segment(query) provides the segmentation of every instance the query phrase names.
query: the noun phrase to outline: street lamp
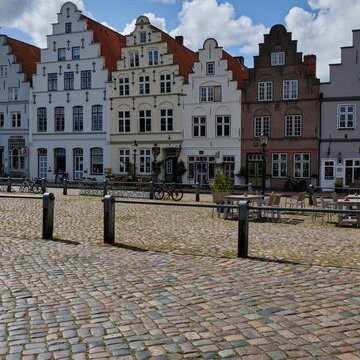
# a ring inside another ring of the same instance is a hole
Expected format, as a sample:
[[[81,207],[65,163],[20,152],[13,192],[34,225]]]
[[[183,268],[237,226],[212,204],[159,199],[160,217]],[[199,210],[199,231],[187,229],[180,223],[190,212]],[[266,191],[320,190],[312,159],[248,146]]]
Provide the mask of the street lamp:
[[[264,133],[262,133],[260,137],[260,142],[262,149],[262,193],[264,196],[265,190],[266,170],[266,149],[268,141],[268,136]]]
[[[133,179],[135,182],[136,178],[136,154],[138,146],[137,142],[136,141],[135,139],[133,145],[132,143],[133,155],[133,164],[134,162],[133,167],[134,165],[133,171],[134,169],[133,174]]]

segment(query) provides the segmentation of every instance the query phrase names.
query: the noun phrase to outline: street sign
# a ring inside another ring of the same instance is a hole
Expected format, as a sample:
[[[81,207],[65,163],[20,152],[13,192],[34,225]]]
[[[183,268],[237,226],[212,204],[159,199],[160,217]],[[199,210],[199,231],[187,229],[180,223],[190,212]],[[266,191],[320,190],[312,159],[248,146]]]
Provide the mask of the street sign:
[[[156,146],[155,146],[153,147],[152,148],[152,153],[155,158],[160,154],[160,147]]]
[[[28,155],[28,148],[27,147],[23,147],[22,149],[21,147],[20,153],[21,151],[21,155],[25,156]]]

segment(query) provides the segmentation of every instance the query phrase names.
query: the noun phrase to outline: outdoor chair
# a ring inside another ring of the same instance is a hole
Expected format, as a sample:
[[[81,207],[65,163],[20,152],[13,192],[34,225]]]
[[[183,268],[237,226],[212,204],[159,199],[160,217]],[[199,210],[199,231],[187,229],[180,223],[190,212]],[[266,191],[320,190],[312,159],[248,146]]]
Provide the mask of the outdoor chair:
[[[336,193],[332,193],[332,198],[330,199],[326,199],[323,197],[321,197],[321,207],[324,209],[328,209],[332,210],[337,209],[337,195]],[[328,221],[331,222],[332,220],[332,213],[328,213]]]
[[[230,195],[230,193],[226,193],[214,192],[212,194],[212,201],[214,205],[223,205],[224,203],[223,197]],[[221,208],[212,208],[212,217],[213,219],[215,209],[217,212],[219,218],[220,216]],[[228,209],[231,210],[233,209]]]
[[[276,213],[277,215],[277,219],[280,220],[280,211],[275,209],[270,209],[272,210],[265,210],[266,218],[267,216],[267,221],[269,221],[271,215],[272,222],[274,219]],[[280,207],[281,199],[281,195],[272,195],[273,197],[271,204],[265,206],[273,207],[276,208],[276,207]],[[268,199],[270,200],[270,198]],[[270,201],[268,202],[270,203]]]
[[[305,206],[306,192],[302,192],[297,195],[292,197],[286,197],[285,200],[285,207],[287,207],[289,205],[290,208],[305,208]]]
[[[321,223],[323,226],[324,218],[325,213],[323,212],[313,212],[312,215],[312,222],[316,222],[316,218],[319,217],[321,217]],[[318,201],[318,199],[316,195],[314,193],[313,198],[313,208],[316,209],[323,209],[322,205]]]

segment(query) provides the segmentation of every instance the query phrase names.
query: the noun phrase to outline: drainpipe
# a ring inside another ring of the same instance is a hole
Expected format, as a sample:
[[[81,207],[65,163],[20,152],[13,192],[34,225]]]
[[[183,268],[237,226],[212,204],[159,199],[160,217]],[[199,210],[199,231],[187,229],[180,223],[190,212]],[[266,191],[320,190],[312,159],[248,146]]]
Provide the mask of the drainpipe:
[[[318,179],[319,183],[318,186],[320,186],[321,182],[321,153],[320,153],[322,138],[322,108],[323,98],[323,94],[322,91],[319,95],[320,108],[319,111],[319,133],[318,138],[319,136],[318,147]]]

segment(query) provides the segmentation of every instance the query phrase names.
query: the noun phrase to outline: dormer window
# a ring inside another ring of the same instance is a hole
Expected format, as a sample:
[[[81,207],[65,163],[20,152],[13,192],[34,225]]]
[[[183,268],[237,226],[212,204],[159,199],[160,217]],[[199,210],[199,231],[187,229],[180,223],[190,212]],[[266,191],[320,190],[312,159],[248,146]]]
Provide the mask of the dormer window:
[[[66,23],[65,26],[65,33],[71,33],[72,31],[72,23],[70,22],[68,23]]]
[[[283,52],[272,52],[271,55],[271,66],[280,66],[285,64],[285,53]]]
[[[215,73],[215,63],[213,62],[210,62],[206,63],[206,74],[209,75],[214,75]]]
[[[147,36],[146,32],[140,32],[140,43],[146,43],[147,41],[146,35]]]

